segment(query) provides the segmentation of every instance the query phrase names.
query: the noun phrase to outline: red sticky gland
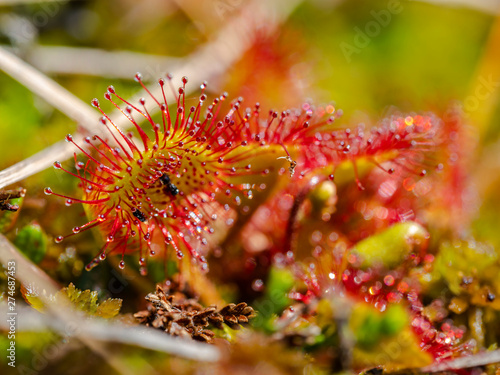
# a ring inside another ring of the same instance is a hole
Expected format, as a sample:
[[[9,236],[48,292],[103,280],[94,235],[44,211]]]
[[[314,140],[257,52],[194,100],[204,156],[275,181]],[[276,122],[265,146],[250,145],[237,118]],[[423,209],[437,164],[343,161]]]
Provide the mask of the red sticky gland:
[[[202,107],[207,97],[204,91],[207,83],[201,85],[202,92],[196,106],[186,108],[185,87],[188,78],[182,78],[183,84],[177,92],[175,110],[170,110],[164,92],[165,80],[159,79],[163,102],[154,97],[145,86],[139,73],[135,78],[161,110],[161,125],[156,123],[145,107],[146,99],[140,99],[140,108],[120,97],[111,85],[104,96],[133,124],[139,135],[142,144],[138,146],[131,137],[123,132],[101,108],[97,98],[91,102],[103,115],[100,122],[109,131],[111,142],[98,136],[85,138],[86,149],[75,143],[71,134],[65,140],[75,145],[88,159],[85,163],[75,160],[76,173],[68,171],[57,161],[54,166],[79,179],[84,198],[78,199],[55,193],[49,188],[44,189],[46,194],[54,194],[67,200],[67,205],[77,201],[85,205],[90,221],[73,229],[73,233],[55,238],[58,243],[65,238],[94,227],[98,227],[106,241],[99,254],[86,268],[91,269],[110,254],[121,254],[120,268],[124,267],[123,256],[127,253],[139,251],[140,266],[144,268],[148,256],[171,247],[180,259],[186,250],[191,259],[206,269],[205,252],[200,251],[208,244],[205,234],[214,233],[211,224],[224,211],[241,204],[241,195],[252,198],[252,179],[268,174],[284,163],[275,160],[284,156],[290,163],[290,174],[294,173],[295,163],[291,157],[307,151],[314,132],[334,119],[321,120],[318,111],[286,111],[280,114],[271,110],[267,119],[261,119],[259,103],[253,110],[241,110],[242,98],[237,98],[224,116],[220,115],[227,93],[215,99],[202,116]],[[132,115],[143,116],[152,128],[155,138],[151,140]],[[223,196],[235,198],[222,208],[217,203]],[[124,103],[127,107],[121,108],[114,98]],[[309,162],[305,169],[315,165]],[[258,167],[252,167],[256,160]],[[246,177],[249,183],[242,183]]]

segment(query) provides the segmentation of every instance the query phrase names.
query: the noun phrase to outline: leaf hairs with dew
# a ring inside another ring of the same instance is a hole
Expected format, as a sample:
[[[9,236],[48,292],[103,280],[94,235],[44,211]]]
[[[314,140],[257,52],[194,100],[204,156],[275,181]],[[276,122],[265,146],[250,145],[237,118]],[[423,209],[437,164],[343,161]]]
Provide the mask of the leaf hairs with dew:
[[[252,108],[242,109],[242,98],[234,99],[225,115],[222,109],[227,98],[226,92],[204,109],[206,83],[201,84],[201,93],[195,105],[189,106],[185,95],[186,77],[182,78],[182,86],[175,90],[170,75],[158,81],[163,95],[158,99],[147,90],[139,73],[134,77],[160,109],[161,119],[157,124],[146,108],[146,98],[139,99],[139,106],[129,102],[118,95],[111,85],[103,96],[124,114],[134,126],[141,142],[136,144],[131,133],[125,134],[101,108],[98,100],[93,98],[92,103],[102,114],[100,121],[109,132],[111,141],[96,135],[85,139],[85,147],[76,143],[71,135],[66,135],[66,141],[74,144],[86,157],[86,162],[75,160],[76,173],[64,168],[60,162],[55,162],[54,167],[78,178],[83,197],[75,198],[54,192],[49,188],[45,188],[45,193],[66,199],[66,204],[83,203],[90,221],[74,228],[68,236],[57,236],[55,242],[61,242],[65,238],[95,227],[102,233],[105,243],[98,255],[85,268],[90,270],[110,254],[120,254],[122,258],[118,267],[125,268],[124,254],[138,252],[141,273],[145,274],[147,258],[164,250],[176,254],[180,260],[186,252],[191,261],[206,271],[207,267],[205,256],[209,247],[206,236],[215,232],[213,223],[224,216],[225,212],[242,205],[241,209],[249,208],[242,204],[244,199],[252,199],[255,192],[266,189],[266,179],[273,181],[280,176],[289,174],[293,178],[296,167],[309,170],[315,164],[310,162],[297,164],[296,159],[307,160],[300,155],[307,152],[316,131],[333,122],[336,116],[328,116],[324,109],[318,110],[308,105],[298,110],[289,110],[279,113],[271,110],[267,116],[262,116],[259,103]],[[134,118],[134,114],[145,119],[153,129],[150,137]],[[169,107],[164,89],[168,84],[174,93],[177,102]]]

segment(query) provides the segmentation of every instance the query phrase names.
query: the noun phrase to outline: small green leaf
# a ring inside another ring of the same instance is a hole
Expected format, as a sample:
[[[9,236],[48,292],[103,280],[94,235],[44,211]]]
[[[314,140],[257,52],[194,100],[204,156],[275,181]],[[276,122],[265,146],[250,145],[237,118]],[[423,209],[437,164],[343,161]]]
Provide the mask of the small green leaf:
[[[408,323],[408,314],[402,306],[398,305],[391,305],[383,315],[381,326],[381,333],[388,336],[391,336],[396,334],[403,330],[403,329]]]
[[[427,242],[428,234],[426,230],[420,225],[414,222],[408,222],[404,223],[399,223],[394,225],[380,233],[369,237],[357,243],[351,250],[352,253],[360,258],[361,266],[365,268],[378,265],[382,265],[388,268],[394,268],[401,264],[408,255],[417,247],[421,246]]]
[[[451,291],[456,295],[460,295],[463,290],[463,279],[469,277],[474,277],[486,281],[492,273],[492,281],[497,280],[498,271],[499,267],[498,262],[498,255],[494,248],[491,246],[473,241],[458,241],[452,244],[446,242],[440,246],[440,250],[435,260],[435,270],[447,283]]]
[[[350,326],[356,337],[356,341],[360,348],[367,349],[375,347],[381,340],[398,334],[408,325],[408,314],[402,306],[398,305],[392,305],[384,312],[380,312],[370,305],[359,303],[353,310],[350,320]]]
[[[252,320],[253,327],[260,328],[265,331],[272,332],[275,330],[274,324],[274,320],[278,314],[282,312],[291,302],[287,295],[294,284],[294,279],[292,274],[287,270],[273,267],[269,274],[264,296],[254,303],[253,307],[258,313],[256,319]]]
[[[121,308],[122,304],[122,299],[108,299],[99,304],[96,291],[92,291],[88,290],[82,291],[76,288],[71,282],[67,287],[57,292],[54,297],[58,302],[67,301],[76,308],[90,315],[105,318],[111,318],[116,316]],[[45,305],[38,296],[39,292],[36,288],[31,285],[24,287],[21,290],[23,296],[28,303],[34,308],[41,312],[45,312]]]
[[[31,223],[31,224],[24,226],[19,232],[14,241],[14,243],[18,249],[32,261],[37,264],[41,262],[46,254],[47,248],[47,239],[46,235],[40,226],[36,223]]]
[[[23,283],[20,290],[21,294],[26,302],[35,309],[40,312],[45,312],[45,306],[40,297],[40,294],[44,294],[45,297],[47,297],[45,290],[41,291],[38,288],[35,283],[31,283],[25,284]]]
[[[122,300],[117,298],[113,299],[110,298],[102,302],[97,308],[96,314],[94,315],[104,318],[111,318],[117,315],[119,312],[121,308],[122,304]]]
[[[282,311],[285,307],[289,305],[290,301],[287,295],[290,290],[294,284],[294,280],[293,276],[289,271],[284,269],[272,268],[268,278],[266,293],[266,298],[274,302],[274,313],[278,313]]]

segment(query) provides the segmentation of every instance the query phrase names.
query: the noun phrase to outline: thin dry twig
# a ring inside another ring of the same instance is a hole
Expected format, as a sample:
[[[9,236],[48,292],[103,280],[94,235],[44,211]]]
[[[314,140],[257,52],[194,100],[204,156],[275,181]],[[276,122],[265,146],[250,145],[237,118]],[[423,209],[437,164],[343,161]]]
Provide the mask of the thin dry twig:
[[[36,3],[60,2],[77,1],[84,1],[82,0],[0,0],[0,6],[8,6],[25,4]]]
[[[59,289],[57,285],[47,274],[26,258],[20,254],[16,247],[9,242],[6,237],[0,234],[0,262],[6,265],[10,262],[15,262],[15,276],[16,280],[27,284],[31,283],[37,286],[38,290],[43,291],[38,295],[45,303],[49,312],[67,329],[75,326],[76,322],[71,320],[70,316],[76,316],[74,311],[63,305],[54,301],[49,300],[49,295],[54,295]],[[128,375],[131,372],[126,368],[99,343],[85,336],[77,336],[80,340],[83,343],[103,359],[120,374]]]
[[[112,78],[127,79],[132,80],[136,72],[144,69],[145,66],[148,71],[144,72],[145,80],[149,77],[153,80],[157,79],[156,74],[165,73],[167,72],[162,70],[167,66],[171,69],[182,65],[184,59],[173,57],[168,57],[128,51],[107,51],[99,49],[91,48],[60,46],[36,46],[27,51],[26,59],[36,67],[46,74],[56,73],[59,74],[72,74]]]
[[[463,357],[448,361],[424,367],[418,370],[424,373],[432,373],[445,371],[452,370],[456,370],[469,368],[483,366],[491,364],[500,363],[500,350],[495,350],[477,354],[470,356]]]
[[[98,116],[96,112],[89,106],[63,87],[16,56],[4,49],[0,47],[0,68],[5,72],[56,108],[75,121],[82,127],[92,134],[103,134],[97,122]],[[71,144],[64,142],[58,142],[36,154],[0,172],[0,189],[21,180],[50,166],[57,158],[65,160],[71,157],[75,151]],[[81,142],[83,135],[77,134],[75,140]]]
[[[219,352],[216,347],[209,345],[166,335],[160,331],[142,326],[127,326],[122,324],[89,319],[83,320],[79,316],[78,327],[71,333],[79,338],[83,337],[104,342],[112,342],[135,346],[162,352],[193,360],[210,362],[215,361],[219,358]],[[68,325],[57,317],[53,315],[40,313],[33,309],[29,308],[18,309],[17,331],[41,332],[50,329],[64,336],[68,335]],[[0,328],[8,329],[7,322],[0,321]],[[2,307],[0,304],[0,312]]]
[[[212,79],[222,74],[250,47],[255,30],[264,24],[269,32],[273,32],[288,16],[301,0],[279,0],[274,2],[252,1],[244,8],[239,16],[235,17],[221,30],[213,41],[204,45],[185,59],[185,64],[173,71],[174,76],[188,75],[193,82],[201,82],[206,79]],[[0,172],[0,188],[24,179],[50,166],[56,160],[63,161],[72,156],[75,151],[70,144],[63,141],[57,143],[26,159]],[[18,59],[14,59],[9,53],[3,50],[0,56],[0,68],[8,71],[29,89],[43,97],[50,97],[54,95],[54,90],[58,91],[59,87],[46,76],[41,80],[33,81],[25,77],[26,72],[36,73],[34,69],[24,62],[20,65],[14,64]],[[95,124],[96,114],[87,106],[88,110],[80,110],[82,106],[80,100],[72,105],[70,100],[66,103],[57,103],[56,107],[81,124],[85,124],[85,129],[99,131]],[[115,111],[111,115],[117,125],[125,129],[131,125],[127,118]],[[152,114],[158,111],[158,107],[150,105],[148,109]],[[187,91],[188,95],[197,86],[189,85]],[[82,135],[78,134],[74,136],[76,143],[81,140]],[[159,88],[151,90],[154,95],[159,95]],[[141,95],[137,95],[129,101],[137,101]],[[172,101],[173,97],[169,94],[166,99]],[[68,93],[68,98],[73,98],[72,94]],[[64,98],[55,94],[58,99]],[[78,110],[71,106],[74,104]],[[45,81],[47,85],[41,84]]]
[[[99,133],[100,129],[97,125],[98,114],[88,105],[83,102],[73,94],[42,73],[37,70],[4,48],[0,48],[0,68],[6,73],[29,89],[34,93],[65,114],[71,119],[90,131]]]
[[[440,5],[455,7],[462,7],[462,6],[486,12],[492,14],[498,14],[500,4],[500,0],[485,0],[481,1],[471,0],[424,0],[427,2],[432,3],[436,3]]]

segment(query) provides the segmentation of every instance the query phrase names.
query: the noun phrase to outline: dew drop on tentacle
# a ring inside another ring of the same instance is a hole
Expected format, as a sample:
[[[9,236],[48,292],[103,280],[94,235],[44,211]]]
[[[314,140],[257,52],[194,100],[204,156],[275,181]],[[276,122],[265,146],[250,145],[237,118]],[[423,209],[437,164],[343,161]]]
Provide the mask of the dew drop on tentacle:
[[[125,263],[122,259],[119,263],[118,267],[122,270],[125,268]]]
[[[53,193],[51,188],[50,187],[46,187],[44,190],[44,193],[47,195],[52,195]]]

